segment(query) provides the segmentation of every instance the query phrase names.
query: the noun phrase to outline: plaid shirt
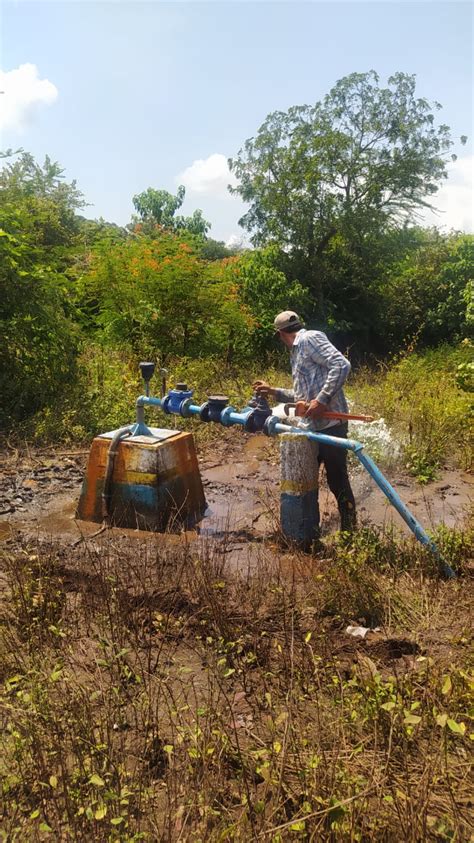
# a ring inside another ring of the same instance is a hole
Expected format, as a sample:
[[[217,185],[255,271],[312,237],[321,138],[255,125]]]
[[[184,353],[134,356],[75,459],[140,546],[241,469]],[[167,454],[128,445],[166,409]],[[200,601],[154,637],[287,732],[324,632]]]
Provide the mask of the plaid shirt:
[[[330,343],[324,332],[302,329],[296,335],[294,343],[290,351],[290,358],[294,390],[278,389],[277,398],[280,402],[293,402],[299,400],[310,401],[315,398],[321,403],[327,405],[328,410],[340,412],[348,412],[348,405],[342,388],[351,370],[350,362]],[[340,420],[328,419],[311,420],[314,430],[322,430],[340,423]]]

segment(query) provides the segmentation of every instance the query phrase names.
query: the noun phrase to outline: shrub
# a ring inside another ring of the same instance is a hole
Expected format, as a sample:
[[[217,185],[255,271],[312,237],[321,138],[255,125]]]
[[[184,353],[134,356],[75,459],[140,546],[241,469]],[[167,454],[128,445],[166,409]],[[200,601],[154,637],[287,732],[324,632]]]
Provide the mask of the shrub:
[[[422,353],[408,352],[391,366],[381,365],[376,372],[365,369],[360,370],[351,384],[351,391],[358,406],[384,416],[402,440],[409,466],[413,472],[426,481],[433,478],[433,472],[444,463],[458,465],[467,469],[472,463],[472,453],[470,437],[470,415],[472,411],[472,398],[459,387],[457,380],[458,366],[472,357],[472,346],[468,343],[463,343],[457,347],[445,346]]]

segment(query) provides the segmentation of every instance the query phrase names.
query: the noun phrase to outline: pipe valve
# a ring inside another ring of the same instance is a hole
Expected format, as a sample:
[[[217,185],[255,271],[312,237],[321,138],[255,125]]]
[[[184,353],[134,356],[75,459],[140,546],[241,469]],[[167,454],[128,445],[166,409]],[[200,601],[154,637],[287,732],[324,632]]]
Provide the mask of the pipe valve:
[[[229,398],[224,395],[210,395],[205,403],[200,408],[199,416],[201,420],[207,422],[212,421],[217,422],[221,422],[221,415],[223,411],[229,404]]]

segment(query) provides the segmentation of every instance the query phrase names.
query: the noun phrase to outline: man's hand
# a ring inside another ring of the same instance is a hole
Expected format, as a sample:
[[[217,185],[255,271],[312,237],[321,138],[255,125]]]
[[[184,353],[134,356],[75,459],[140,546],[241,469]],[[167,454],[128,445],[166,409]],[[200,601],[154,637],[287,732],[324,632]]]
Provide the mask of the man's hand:
[[[322,417],[327,409],[326,405],[317,401],[317,399],[312,399],[309,403],[304,414],[304,418],[308,418],[315,419]]]
[[[277,390],[269,385],[266,381],[258,380],[253,383],[253,388],[257,395],[264,397],[276,397]]]

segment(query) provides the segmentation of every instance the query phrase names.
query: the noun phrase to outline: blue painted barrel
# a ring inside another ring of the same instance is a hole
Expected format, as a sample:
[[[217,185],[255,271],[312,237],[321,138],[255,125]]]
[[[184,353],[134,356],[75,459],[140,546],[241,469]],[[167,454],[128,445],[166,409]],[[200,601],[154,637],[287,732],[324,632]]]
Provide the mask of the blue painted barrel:
[[[319,536],[318,485],[318,444],[298,434],[286,433],[281,435],[280,446],[280,524],[284,537],[304,549],[309,549],[311,545]]]

